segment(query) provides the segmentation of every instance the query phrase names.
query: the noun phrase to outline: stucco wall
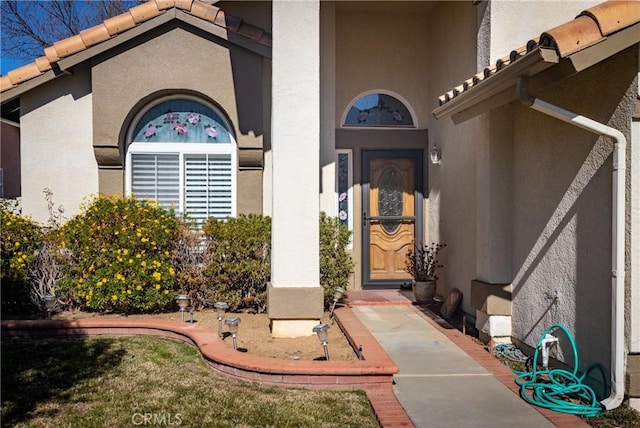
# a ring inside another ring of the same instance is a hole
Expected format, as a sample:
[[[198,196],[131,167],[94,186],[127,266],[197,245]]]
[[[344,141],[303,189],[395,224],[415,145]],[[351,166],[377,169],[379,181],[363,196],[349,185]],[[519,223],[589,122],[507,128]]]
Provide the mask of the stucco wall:
[[[602,2],[598,0],[573,0],[569,1],[547,0],[491,0],[488,7],[489,19],[484,21],[484,28],[488,27],[490,37],[485,39],[485,43],[481,44],[481,56],[493,63],[499,58],[508,55],[510,51],[520,46],[524,46],[528,40],[536,38],[543,32],[573,19],[583,10]]]
[[[198,30],[194,33],[173,23],[169,23],[141,36],[134,45],[123,47],[120,53],[101,60],[92,70],[93,91],[94,145],[105,147],[119,147],[122,162],[125,148],[126,133],[135,113],[149,101],[160,95],[187,93],[199,95],[217,104],[227,114],[234,129],[239,149],[238,208],[246,212],[262,212],[262,185],[256,178],[256,168],[262,168],[263,121],[262,82],[262,58],[256,54],[234,46]]]
[[[580,346],[579,351],[584,364],[598,362],[608,367],[610,346],[611,318],[611,259],[612,141],[608,138],[602,138],[521,106],[517,106],[514,114],[513,183],[513,335],[534,346],[544,329],[555,323],[563,324],[573,331]],[[629,137],[638,57],[635,46],[573,77],[559,83],[537,96],[546,101],[619,129]],[[563,352],[570,352],[567,341],[561,341]],[[557,292],[558,300],[550,299]],[[616,77],[611,79],[613,69]]]
[[[444,267],[438,287],[441,293],[455,287],[463,291],[463,310],[473,313],[469,305],[470,281],[476,277],[476,215],[478,199],[477,192],[477,171],[483,167],[478,159],[479,145],[483,144],[483,130],[480,119],[473,119],[455,127],[449,118],[436,120],[430,117],[428,123],[430,143],[436,142],[442,153],[441,165],[428,164],[429,178],[428,226],[430,240],[448,244],[441,257]],[[476,31],[482,10],[470,2],[441,2],[433,10],[428,22],[429,97],[426,107],[430,112],[437,107],[437,97],[476,73]]]
[[[86,69],[76,69],[73,76],[63,76],[21,96],[21,156],[23,213],[32,216],[35,221],[45,222],[49,219],[47,204],[42,190],[49,188],[53,193],[53,201],[56,206],[62,205],[65,210],[65,216],[69,217],[79,212],[79,206],[85,196],[98,193],[98,172],[92,144],[93,131],[91,110],[92,98],[89,74]]]
[[[430,119],[429,101],[432,97],[428,90],[428,79],[432,68],[428,61],[428,24],[429,8],[416,2],[399,6],[389,2],[379,2],[374,5],[361,6],[337,2],[335,8],[335,40],[326,34],[322,42],[335,44],[335,106],[331,120],[337,129],[341,128],[343,116],[352,103],[365,92],[380,91],[393,94],[405,100],[415,114],[417,128],[425,130]],[[360,159],[362,149],[427,149],[427,132],[418,133],[425,138],[420,142],[416,140],[416,131],[361,131],[352,129],[345,132],[339,130],[335,142],[336,148],[353,148],[353,203],[354,215],[353,256],[356,263],[354,279],[356,287],[360,287],[362,280],[362,230],[361,226],[362,204],[361,188],[359,182],[362,165]],[[321,144],[334,144],[333,138],[325,138]],[[323,76],[330,76],[330,71],[325,67]],[[331,89],[327,82],[322,82],[321,87]],[[377,133],[377,137],[362,138]],[[389,132],[393,132],[393,138],[389,139]]]
[[[415,111],[418,121],[418,127],[424,129],[430,115],[428,105],[430,98],[426,85],[432,66],[427,59],[428,32],[427,13],[418,11],[393,11],[342,10],[338,7],[336,21],[336,125],[341,126],[342,115],[353,101],[364,92],[375,90],[392,91],[406,100]]]

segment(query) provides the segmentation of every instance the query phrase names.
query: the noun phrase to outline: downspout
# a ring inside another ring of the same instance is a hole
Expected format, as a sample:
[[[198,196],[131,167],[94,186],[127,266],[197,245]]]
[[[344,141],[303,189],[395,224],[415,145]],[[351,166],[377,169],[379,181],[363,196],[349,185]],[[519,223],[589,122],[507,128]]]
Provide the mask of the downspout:
[[[625,234],[625,186],[626,152],[626,138],[619,130],[566,110],[532,96],[527,89],[527,82],[525,77],[521,76],[517,78],[517,92],[520,99],[527,105],[535,110],[598,135],[608,136],[614,139],[613,161],[612,240],[612,324],[611,339],[612,357],[611,377],[612,387],[610,396],[600,403],[608,410],[616,408],[621,404],[624,397],[624,371],[626,364],[626,356],[624,342],[624,304],[625,254],[624,250]]]

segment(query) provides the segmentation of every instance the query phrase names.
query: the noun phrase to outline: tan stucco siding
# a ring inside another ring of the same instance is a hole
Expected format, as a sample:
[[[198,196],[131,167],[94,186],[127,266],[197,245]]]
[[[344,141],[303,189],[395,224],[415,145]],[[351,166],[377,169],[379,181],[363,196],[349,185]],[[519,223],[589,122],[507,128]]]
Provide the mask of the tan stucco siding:
[[[398,11],[390,13],[375,11],[339,11],[336,16],[336,125],[340,127],[343,114],[355,98],[368,91],[379,90],[391,91],[405,99],[415,111],[419,127],[424,129],[430,113],[428,106],[430,97],[427,91],[427,83],[432,65],[427,60],[427,43],[428,22],[425,14]]]
[[[338,2],[335,8],[335,38],[325,37],[324,41],[335,46],[335,80],[322,80],[322,88],[332,87],[335,106],[330,119],[337,131],[335,138],[335,149],[353,149],[353,210],[354,222],[352,255],[356,262],[353,281],[358,289],[362,283],[363,240],[361,222],[362,211],[361,164],[362,150],[426,149],[428,141],[425,130],[430,119],[428,81],[431,68],[428,62],[428,9],[417,3],[403,7],[396,7],[390,3],[381,4],[371,10],[360,8],[351,9]],[[342,124],[344,114],[353,102],[364,94],[380,91],[398,97],[405,102],[415,116],[415,125],[421,132],[413,130],[371,130],[343,129]],[[325,79],[329,77],[332,70],[325,64]],[[334,139],[327,136],[321,144],[334,143]],[[427,233],[427,225],[424,219],[422,229]],[[425,162],[424,166],[425,182],[428,167]]]
[[[191,94],[201,97],[216,104],[227,114],[235,133],[239,151],[239,170],[260,168],[262,163],[263,125],[263,101],[262,58],[246,50],[232,46],[209,35],[198,35],[179,27],[174,29],[161,28],[148,41],[130,46],[122,52],[104,60],[93,67],[92,74],[94,92],[93,115],[95,121],[94,144],[98,147],[119,147],[120,162],[124,162],[126,134],[135,114],[148,102],[162,95]],[[238,196],[244,200],[239,205],[249,212],[261,212],[262,186],[255,186],[254,174],[238,174]],[[247,165],[242,164],[247,159]]]
[[[516,47],[525,45],[527,41],[538,37],[542,32],[574,19],[580,12],[602,2],[598,0],[574,0],[568,1],[560,0],[517,1],[509,0],[493,0],[488,3],[490,16],[484,21],[490,34],[481,54],[493,64],[499,58],[503,57]]]
[[[21,98],[21,157],[23,213],[32,216],[35,221],[46,222],[49,216],[43,190],[48,187],[53,193],[53,201],[56,207],[60,205],[65,209],[65,217],[69,217],[79,212],[79,207],[84,197],[98,192],[98,172],[92,144],[92,117],[91,113],[92,99],[89,74],[86,70],[77,69],[73,76],[65,76],[25,94]]]
[[[513,314],[514,336],[532,345],[538,340],[544,329],[555,323],[566,325],[582,345],[580,352],[582,362],[609,365],[609,353],[602,350],[610,349],[611,317],[611,268],[612,157],[613,141],[579,129],[519,105],[514,113],[513,224]],[[638,60],[637,46],[627,50],[537,95],[542,99],[620,130],[629,138]],[[559,297],[557,301],[548,298],[557,292]],[[610,78],[615,69],[615,79]]]
[[[481,119],[474,119],[455,126],[450,119],[436,120],[430,116],[428,124],[430,143],[436,142],[442,153],[442,161],[440,165],[429,164],[428,224],[430,241],[446,243],[447,247],[442,253],[443,268],[439,285],[440,293],[455,287],[464,292],[463,309],[470,313],[474,313],[469,304],[470,281],[477,278],[476,255],[482,257],[477,248],[477,226],[476,213],[483,198],[478,176],[486,167],[478,156],[482,145],[487,138]],[[472,75],[476,72],[476,30],[481,8],[469,2],[441,2],[434,8],[429,18],[428,25],[429,98],[427,106],[429,112],[437,107],[437,96]]]

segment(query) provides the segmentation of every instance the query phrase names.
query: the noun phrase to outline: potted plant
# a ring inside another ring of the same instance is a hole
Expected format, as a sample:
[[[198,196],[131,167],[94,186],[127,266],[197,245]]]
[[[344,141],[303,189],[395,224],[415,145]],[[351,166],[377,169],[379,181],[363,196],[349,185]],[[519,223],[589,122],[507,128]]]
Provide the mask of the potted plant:
[[[416,301],[422,301],[431,300],[435,294],[438,276],[436,274],[436,269],[444,267],[437,259],[438,254],[447,244],[432,243],[420,245],[415,244],[414,247],[407,252],[405,263],[406,265],[405,270],[413,277],[412,288]]]

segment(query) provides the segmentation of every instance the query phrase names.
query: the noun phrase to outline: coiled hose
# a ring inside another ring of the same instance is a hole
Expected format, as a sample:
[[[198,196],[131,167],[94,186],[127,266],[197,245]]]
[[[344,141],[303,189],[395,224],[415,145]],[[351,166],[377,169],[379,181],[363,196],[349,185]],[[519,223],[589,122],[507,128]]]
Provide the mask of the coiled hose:
[[[520,393],[523,399],[531,404],[558,412],[593,417],[599,415],[605,408],[597,401],[595,393],[591,387],[582,383],[585,378],[592,370],[597,369],[601,372],[603,379],[605,379],[604,369],[599,363],[591,366],[579,377],[578,372],[578,356],[576,344],[570,332],[563,325],[553,325],[545,330],[537,344],[533,359],[532,372],[514,372],[517,374],[515,382],[520,388]],[[538,354],[543,338],[556,329],[561,329],[569,339],[572,348],[575,365],[572,372],[562,369],[554,369],[538,370]]]

